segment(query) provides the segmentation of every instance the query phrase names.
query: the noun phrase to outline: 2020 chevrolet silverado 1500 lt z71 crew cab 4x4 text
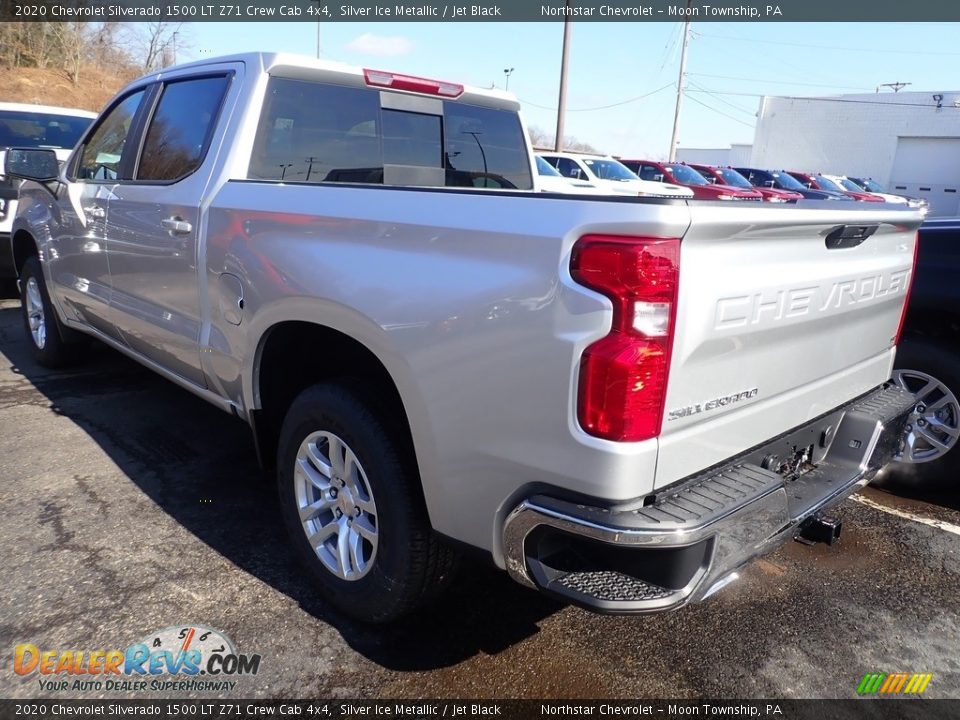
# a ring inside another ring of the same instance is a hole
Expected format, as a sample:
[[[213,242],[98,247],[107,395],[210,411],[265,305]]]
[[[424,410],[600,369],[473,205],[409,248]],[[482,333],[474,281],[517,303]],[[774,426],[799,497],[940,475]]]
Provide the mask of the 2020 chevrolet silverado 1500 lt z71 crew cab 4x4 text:
[[[283,55],[249,54],[175,67],[133,82],[103,111],[61,172],[42,150],[10,150],[7,171],[27,179],[14,228],[25,324],[35,359],[50,366],[69,360],[78,337],[91,334],[250,424],[263,462],[275,469],[283,520],[298,554],[329,603],[359,618],[382,621],[410,610],[445,584],[456,556],[451,539],[480,549],[521,583],[597,610],[627,613],[671,609],[703,598],[728,582],[741,564],[799,533],[824,528],[817,514],[859,487],[897,453],[913,395],[888,383],[911,274],[920,212],[881,204],[808,203],[795,206],[536,193],[532,154],[514,99],[506,94]]]

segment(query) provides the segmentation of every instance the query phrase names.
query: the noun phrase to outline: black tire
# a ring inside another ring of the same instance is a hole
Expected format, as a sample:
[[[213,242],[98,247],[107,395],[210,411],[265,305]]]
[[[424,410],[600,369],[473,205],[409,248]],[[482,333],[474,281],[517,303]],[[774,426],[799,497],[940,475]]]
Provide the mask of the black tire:
[[[281,512],[297,556],[326,601],[345,615],[367,622],[387,622],[414,611],[441,591],[452,578],[457,562],[457,553],[431,529],[427,515],[417,472],[403,452],[401,442],[374,409],[350,383],[323,383],[304,390],[292,404],[284,420],[279,438],[277,475]],[[298,453],[304,441],[316,432],[332,432],[353,451],[363,469],[376,506],[377,550],[371,559],[368,571],[358,579],[347,580],[337,576],[323,564],[308,539],[300,518],[294,473]]]
[[[922,338],[907,338],[898,346],[895,369],[919,371],[934,378],[945,385],[952,393],[954,397],[960,399],[960,350],[944,343]],[[878,479],[881,484],[893,490],[898,486],[907,488],[940,489],[946,488],[948,484],[956,487],[960,482],[960,450],[956,446],[935,460],[915,464],[903,463],[892,463],[883,470]]]
[[[21,311],[28,344],[32,356],[37,363],[48,368],[60,368],[77,362],[80,358],[83,345],[83,336],[62,326],[50,300],[39,259],[35,256],[30,256],[23,264],[20,274],[20,289]],[[43,310],[41,322],[44,324],[45,336],[42,348],[32,334],[30,313],[28,309],[28,292],[34,280],[38,289]]]

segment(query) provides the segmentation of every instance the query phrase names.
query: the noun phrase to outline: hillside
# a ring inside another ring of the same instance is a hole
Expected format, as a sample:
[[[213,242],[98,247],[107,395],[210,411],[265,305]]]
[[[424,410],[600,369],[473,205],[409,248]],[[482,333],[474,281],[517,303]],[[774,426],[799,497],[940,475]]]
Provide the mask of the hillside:
[[[65,71],[57,69],[25,67],[0,68],[5,81],[0,85],[0,102],[14,102],[52,105],[98,111],[125,84],[135,77],[135,73],[120,74],[107,72],[94,66],[87,66],[80,71],[78,84],[72,83]]]

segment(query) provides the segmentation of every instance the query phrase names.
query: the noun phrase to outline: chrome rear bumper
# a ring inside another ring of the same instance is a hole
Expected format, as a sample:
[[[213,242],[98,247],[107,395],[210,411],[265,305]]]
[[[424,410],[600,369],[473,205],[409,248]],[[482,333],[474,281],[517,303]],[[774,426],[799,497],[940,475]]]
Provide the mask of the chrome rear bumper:
[[[683,481],[644,499],[603,507],[539,495],[524,500],[508,515],[502,532],[508,573],[521,583],[597,611],[612,613],[643,613],[673,609],[709,596],[731,581],[737,568],[796,536],[803,522],[867,484],[881,467],[897,456],[906,418],[915,401],[912,394],[893,386],[885,386],[804,426],[748,452],[728,464]],[[813,468],[801,474],[773,472],[781,458],[807,456]]]

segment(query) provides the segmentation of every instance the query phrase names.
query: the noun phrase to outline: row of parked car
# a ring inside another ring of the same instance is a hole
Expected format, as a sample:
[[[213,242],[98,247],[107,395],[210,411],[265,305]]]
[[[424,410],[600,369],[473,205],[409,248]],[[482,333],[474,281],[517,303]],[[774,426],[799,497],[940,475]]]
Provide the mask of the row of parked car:
[[[717,167],[708,165],[635,159],[618,159],[613,157],[576,153],[542,152],[536,157],[542,191],[581,194],[621,194],[718,200],[763,201],[778,203],[795,202],[802,199],[906,203],[918,206],[924,201],[888,193],[872,179],[791,171],[776,171],[742,167]]]

